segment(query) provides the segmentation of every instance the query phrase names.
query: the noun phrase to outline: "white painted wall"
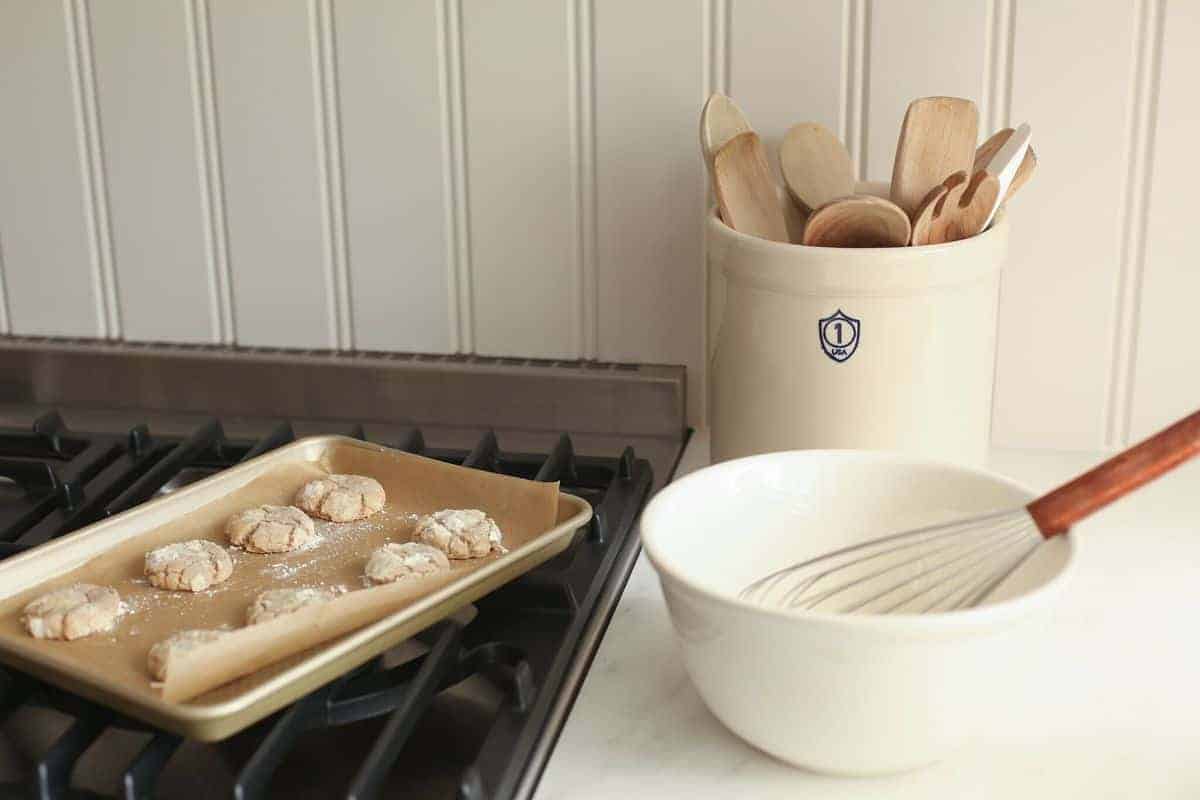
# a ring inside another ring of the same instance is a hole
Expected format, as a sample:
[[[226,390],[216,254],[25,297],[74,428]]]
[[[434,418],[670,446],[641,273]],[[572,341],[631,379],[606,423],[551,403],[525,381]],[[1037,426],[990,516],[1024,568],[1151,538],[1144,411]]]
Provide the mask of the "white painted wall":
[[[707,192],[696,142],[697,111],[708,91],[731,93],[771,143],[794,121],[819,119],[842,133],[866,178],[887,179],[902,109],[913,95],[958,94],[978,99],[986,131],[1025,119],[1033,123],[1040,171],[1012,209],[1014,245],[1003,288],[994,435],[1000,444],[1072,448],[1110,447],[1146,433],[1200,401],[1200,357],[1191,323],[1200,274],[1192,254],[1189,192],[1198,178],[1192,144],[1200,135],[1194,85],[1200,5],[1188,0],[642,0],[0,0],[0,331],[14,334],[683,363],[693,377],[690,404],[697,421],[702,411],[704,286],[700,230]]]

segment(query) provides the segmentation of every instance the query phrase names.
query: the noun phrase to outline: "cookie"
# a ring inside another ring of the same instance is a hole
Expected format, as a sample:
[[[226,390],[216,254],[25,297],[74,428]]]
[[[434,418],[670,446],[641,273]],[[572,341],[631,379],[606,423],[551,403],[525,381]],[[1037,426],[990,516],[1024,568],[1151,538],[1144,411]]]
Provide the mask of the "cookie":
[[[146,553],[144,571],[151,585],[163,589],[198,592],[220,583],[229,578],[233,570],[233,564],[229,554],[223,547],[211,541],[198,539],[166,545]]]
[[[323,588],[284,588],[265,591],[258,595],[247,609],[247,625],[253,625],[271,620],[300,610],[304,608],[327,602],[335,597],[334,590]]]
[[[373,478],[357,475],[328,475],[311,481],[303,486],[295,497],[295,505],[314,517],[336,522],[347,522],[366,518],[383,508],[386,498],[382,485]]]
[[[301,548],[318,540],[313,520],[301,510],[293,506],[264,505],[242,511],[229,518],[226,527],[226,534],[231,544],[254,553],[285,553]]]
[[[29,634],[37,639],[72,640],[111,630],[120,614],[120,596],[112,587],[83,583],[78,583],[48,593],[37,598],[24,607],[22,621]]]
[[[406,543],[389,543],[375,550],[367,561],[364,572],[367,579],[376,584],[381,584],[431,575],[450,570],[450,563],[445,554],[440,550],[422,543],[410,542]]]
[[[161,681],[165,680],[173,664],[178,664],[180,659],[186,659],[188,655],[204,645],[215,641],[226,635],[225,631],[205,629],[180,630],[152,646],[149,652],[147,662],[149,671],[155,679]]]
[[[502,534],[496,523],[482,511],[475,509],[449,509],[439,511],[421,518],[416,527],[415,538],[440,550],[452,559],[465,559],[485,556],[494,550],[502,553],[508,551],[501,545]]]

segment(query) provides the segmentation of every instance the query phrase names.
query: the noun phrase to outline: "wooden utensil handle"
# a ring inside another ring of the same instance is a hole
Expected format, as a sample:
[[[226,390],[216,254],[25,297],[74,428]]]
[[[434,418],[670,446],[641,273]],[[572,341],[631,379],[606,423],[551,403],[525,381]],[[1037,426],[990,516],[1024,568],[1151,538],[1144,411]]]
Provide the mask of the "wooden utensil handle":
[[[1185,418],[1029,504],[1027,509],[1042,534],[1047,537],[1066,532],[1071,525],[1200,453],[1200,410]]]

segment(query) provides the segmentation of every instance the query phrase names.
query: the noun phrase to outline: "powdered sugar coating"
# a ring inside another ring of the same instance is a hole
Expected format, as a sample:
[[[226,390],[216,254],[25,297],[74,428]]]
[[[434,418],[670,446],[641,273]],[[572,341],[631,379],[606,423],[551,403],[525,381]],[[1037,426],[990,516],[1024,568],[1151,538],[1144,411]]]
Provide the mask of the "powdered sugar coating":
[[[415,542],[389,543],[375,550],[368,560],[364,572],[367,579],[376,584],[380,584],[422,577],[448,571],[450,567],[449,561],[442,551],[429,545]]]
[[[486,556],[494,550],[502,553],[507,551],[502,545],[502,534],[496,522],[479,509],[445,509],[421,518],[416,527],[415,538],[440,550],[453,559],[466,559]]]
[[[332,589],[303,587],[267,590],[256,596],[247,610],[247,625],[253,625],[265,622],[300,610],[304,608],[325,603],[334,598],[335,593]]]
[[[346,522],[366,518],[382,509],[387,501],[383,486],[376,480],[367,476],[334,474],[315,479],[304,485],[295,496],[295,505],[314,517],[336,522]]]
[[[296,550],[314,542],[318,538],[313,520],[300,509],[293,506],[262,505],[239,512],[229,519],[226,526],[226,534],[231,544],[253,553],[281,553]]]
[[[79,583],[55,590],[37,598],[23,608],[22,622],[30,635],[38,639],[72,640],[111,630],[121,611],[121,601],[118,593],[111,587],[85,583]]]
[[[200,592],[229,578],[233,570],[233,564],[228,552],[222,546],[210,541],[197,539],[164,546],[146,553],[144,573],[152,586],[170,590]]]
[[[204,645],[215,641],[225,635],[225,631],[206,629],[189,629],[175,632],[165,639],[152,646],[148,654],[147,664],[151,675],[158,681],[166,680],[172,665]]]

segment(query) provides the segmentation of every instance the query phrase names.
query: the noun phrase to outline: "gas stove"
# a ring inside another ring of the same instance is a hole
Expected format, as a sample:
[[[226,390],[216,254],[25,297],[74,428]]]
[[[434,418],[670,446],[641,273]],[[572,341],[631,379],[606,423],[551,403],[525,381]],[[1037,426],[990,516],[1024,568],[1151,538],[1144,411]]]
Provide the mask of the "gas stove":
[[[531,795],[638,552],[635,519],[654,485],[669,478],[683,438],[638,435],[616,436],[593,432],[572,435],[544,430],[492,430],[475,425],[381,423],[382,411],[367,422],[208,416],[162,410],[51,408],[32,395],[0,409],[0,558],[28,549],[306,435],[336,432],[457,464],[531,479],[561,481],[563,490],[588,500],[596,514],[563,554],[383,656],[337,679],[255,726],[220,743],[202,744],[151,728],[23,673],[0,666],[0,793],[45,798],[156,797],[369,797],[392,796],[505,798]]]

